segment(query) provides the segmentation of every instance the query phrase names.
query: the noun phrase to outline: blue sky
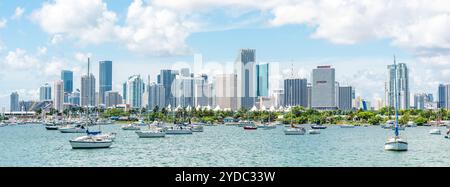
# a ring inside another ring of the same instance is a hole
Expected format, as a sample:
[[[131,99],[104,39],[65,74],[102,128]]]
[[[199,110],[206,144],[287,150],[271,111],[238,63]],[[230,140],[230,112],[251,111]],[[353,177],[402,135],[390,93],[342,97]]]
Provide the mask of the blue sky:
[[[9,94],[13,91],[19,91],[21,99],[29,100],[36,99],[39,86],[47,82],[52,83],[58,79],[61,68],[75,71],[75,88],[79,88],[79,77],[86,72],[86,57],[90,55],[94,62],[101,60],[113,60],[114,88],[118,90],[127,77],[134,74],[149,75],[154,80],[160,68],[173,68],[179,62],[193,63],[194,54],[202,54],[204,63],[213,62],[221,63],[234,62],[239,48],[254,48],[257,52],[257,61],[280,64],[279,74],[287,73],[293,63],[297,74],[307,78],[314,66],[327,64],[335,66],[337,73],[337,81],[354,86],[358,95],[370,100],[383,98],[383,86],[385,79],[386,65],[392,63],[392,55],[396,54],[400,62],[407,63],[411,70],[411,94],[418,92],[436,93],[437,83],[449,81],[450,75],[449,60],[450,38],[447,33],[450,29],[450,10],[445,1],[431,5],[425,1],[398,1],[357,2],[341,0],[331,2],[304,0],[281,1],[277,0],[240,2],[233,0],[225,2],[216,0],[191,0],[187,1],[165,0],[144,1],[140,0],[64,0],[34,1],[0,1],[0,99],[0,107],[9,108]],[[93,63],[94,72],[98,71],[98,63]]]

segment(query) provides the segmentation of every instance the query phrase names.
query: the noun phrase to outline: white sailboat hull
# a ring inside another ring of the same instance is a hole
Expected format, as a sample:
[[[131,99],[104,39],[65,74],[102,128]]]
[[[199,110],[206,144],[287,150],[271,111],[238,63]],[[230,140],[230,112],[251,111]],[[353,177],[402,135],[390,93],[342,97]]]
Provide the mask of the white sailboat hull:
[[[440,129],[434,128],[436,129],[431,129],[429,132],[429,134],[434,135],[440,135],[441,133]]]
[[[385,144],[385,145],[384,149],[388,151],[407,151],[408,149],[408,144],[405,140],[398,138],[390,138]]]
[[[304,135],[306,132],[304,130],[296,129],[287,129],[284,131],[285,135]]]
[[[179,129],[174,130],[170,129],[168,129],[167,131],[166,129],[166,134],[175,135],[188,134],[192,134],[192,131],[191,130]]]
[[[76,128],[59,128],[59,131],[62,133],[86,133],[86,129]]]
[[[320,130],[312,129],[313,130],[309,130],[308,133],[313,135],[316,134],[320,134]]]
[[[161,132],[147,131],[137,131],[135,132],[139,137],[140,138],[161,138],[165,137],[166,133],[165,132]]]
[[[71,139],[70,143],[73,149],[89,149],[104,148],[108,148],[112,145],[112,141],[111,140],[105,141],[94,142],[78,141],[72,141]]]

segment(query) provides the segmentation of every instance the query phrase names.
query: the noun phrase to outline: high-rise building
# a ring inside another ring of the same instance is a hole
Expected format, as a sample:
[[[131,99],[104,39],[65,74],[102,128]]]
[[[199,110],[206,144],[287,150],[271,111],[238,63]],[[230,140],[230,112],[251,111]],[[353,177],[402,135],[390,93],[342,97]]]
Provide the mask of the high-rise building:
[[[340,86],[339,89],[339,95],[338,108],[343,111],[347,111],[352,110],[352,93],[353,91],[351,86]]]
[[[450,84],[446,84],[445,87],[445,109],[450,110]]]
[[[269,64],[267,63],[265,64],[260,64],[256,65],[256,74],[257,88],[257,92],[256,96],[259,97],[263,96],[266,97],[269,95]]]
[[[165,96],[165,105],[168,106],[169,104],[173,106],[175,105],[174,93],[173,93],[172,89],[172,85],[178,73],[176,71],[172,70],[161,70],[161,72],[159,76],[160,82],[164,87],[165,91],[164,90]]]
[[[127,82],[127,89],[126,91],[127,95],[126,104],[128,104],[133,108],[139,108],[143,107],[142,104],[142,97],[144,93],[145,89],[145,85],[143,80],[141,79],[140,75],[134,75],[130,77],[129,78]]]
[[[105,92],[105,106],[109,108],[110,107],[114,107],[118,105],[122,104],[122,98],[119,93],[119,92],[112,91],[109,91]]]
[[[398,105],[400,109],[409,109],[410,103],[409,80],[409,76],[408,69],[405,63],[400,63],[396,65],[398,66],[392,65],[388,65],[388,77],[387,90],[386,88],[387,94],[386,92],[387,98],[387,106],[394,107],[395,103],[394,102],[395,95],[394,97],[394,86],[396,83],[397,87],[398,101]],[[394,70],[397,69],[397,71]],[[397,79],[394,78],[397,77]]]
[[[285,106],[284,101],[284,90],[282,89],[274,89],[272,94],[274,96],[272,96],[274,100],[274,107],[276,107]]]
[[[99,64],[99,104],[105,104],[105,93],[112,90],[112,61],[100,61]]]
[[[336,102],[336,90],[335,85],[336,87],[335,76],[335,69],[330,66],[319,66],[315,69],[313,69],[312,76],[312,99],[311,104],[313,109],[322,110],[333,110],[337,109]]]
[[[238,98],[237,75],[235,74],[218,74],[215,78],[215,91],[216,103],[220,108],[225,109],[237,110],[238,108]]]
[[[414,105],[415,109],[424,109],[425,107],[425,102],[427,95],[424,93],[419,93],[414,95]]]
[[[17,92],[13,92],[12,94],[11,92],[10,99],[10,110],[11,112],[15,112],[20,111],[19,104],[19,94]]]
[[[255,102],[256,94],[256,85],[257,81],[255,81],[256,77],[255,72],[255,66],[256,60],[255,53],[255,49],[241,49],[237,58],[235,65],[235,73],[237,77],[237,85],[238,83],[237,90],[238,96],[239,98],[237,106],[249,109],[253,107]]]
[[[440,108],[446,108],[446,98],[445,85],[441,84],[439,84],[438,91],[438,96],[437,107]]]
[[[184,76],[180,74],[176,76],[174,83],[172,86],[172,90],[174,95],[175,101],[175,105],[173,106],[189,107],[187,106],[193,107],[194,105],[195,95],[195,79],[191,77],[190,78],[190,74],[185,74],[188,76]]]
[[[69,95],[69,103],[75,106],[80,106],[81,98],[80,100],[81,96],[81,93],[79,89],[77,89]]]
[[[95,78],[93,74],[88,75],[90,76],[86,75],[82,76],[81,79],[81,106],[85,107],[86,106],[95,106],[95,103],[96,99],[95,97],[96,93],[96,89],[95,91],[96,85],[95,86],[96,81]]]
[[[47,83],[43,85],[40,88],[40,101],[51,101],[52,99],[51,94],[52,96],[51,86]]]
[[[161,84],[151,83],[148,87],[149,96],[148,99],[149,99],[148,104],[148,108],[149,110],[153,110],[156,107],[160,108],[160,109],[166,106],[165,101],[165,89],[163,85]]]
[[[73,92],[73,72],[68,70],[62,70],[61,73],[61,79],[64,83],[64,101],[65,103],[69,101],[68,100],[69,94]]]
[[[308,105],[308,100],[307,83],[307,79],[290,78],[284,80],[284,102],[285,106],[300,106],[307,107]]]
[[[54,95],[53,104],[55,109],[59,112],[63,112],[64,108],[64,98],[65,94],[64,89],[64,81],[62,80],[56,80],[54,84],[54,92],[53,97]]]
[[[195,77],[195,87],[194,96],[195,100],[194,101],[194,105],[195,107],[200,106],[212,106],[213,90],[213,84],[210,83],[209,84],[207,75],[202,75],[198,77]]]
[[[312,84],[310,83],[308,83],[307,86],[308,99],[308,103],[307,108],[309,108],[309,110],[312,106]]]

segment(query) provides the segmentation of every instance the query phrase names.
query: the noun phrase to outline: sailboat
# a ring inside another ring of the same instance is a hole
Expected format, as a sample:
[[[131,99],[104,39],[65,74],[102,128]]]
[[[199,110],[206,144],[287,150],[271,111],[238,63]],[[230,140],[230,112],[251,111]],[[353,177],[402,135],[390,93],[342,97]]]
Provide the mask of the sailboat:
[[[398,108],[398,99],[399,95],[397,93],[397,66],[396,61],[394,55],[394,67],[395,75],[394,88],[394,92],[395,98],[394,96],[395,104],[395,127],[394,132],[395,136],[393,137],[388,138],[388,139],[385,144],[384,149],[388,151],[407,151],[408,149],[408,145],[407,140],[399,136],[399,127]]]
[[[95,132],[89,131],[89,129],[86,130],[87,135],[79,137],[76,138],[69,141],[73,149],[90,149],[105,148],[109,148],[112,144],[115,137],[115,133],[107,134],[102,134],[100,130],[100,124],[99,127],[99,131]],[[87,126],[95,124],[89,115],[89,108],[88,106],[87,113],[87,117],[88,119]],[[88,57],[88,76],[90,76],[90,60]],[[90,96],[88,93],[88,101],[90,101]]]
[[[429,133],[429,134],[434,135],[441,135],[441,130],[439,128],[440,123],[441,125],[440,117],[441,119],[441,114],[439,114],[439,117],[435,124],[435,127],[430,130]]]

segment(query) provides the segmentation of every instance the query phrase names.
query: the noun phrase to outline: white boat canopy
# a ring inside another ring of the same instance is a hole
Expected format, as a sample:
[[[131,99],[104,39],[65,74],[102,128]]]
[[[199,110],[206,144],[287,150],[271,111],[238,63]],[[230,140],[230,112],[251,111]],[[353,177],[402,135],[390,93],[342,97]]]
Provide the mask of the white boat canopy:
[[[253,112],[258,111],[257,107],[255,106],[253,106],[250,111]]]
[[[214,110],[215,111],[220,111],[221,109],[219,105],[218,104]]]

